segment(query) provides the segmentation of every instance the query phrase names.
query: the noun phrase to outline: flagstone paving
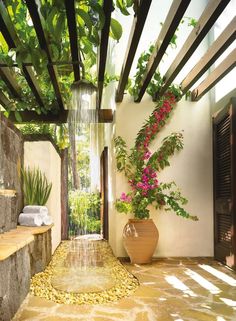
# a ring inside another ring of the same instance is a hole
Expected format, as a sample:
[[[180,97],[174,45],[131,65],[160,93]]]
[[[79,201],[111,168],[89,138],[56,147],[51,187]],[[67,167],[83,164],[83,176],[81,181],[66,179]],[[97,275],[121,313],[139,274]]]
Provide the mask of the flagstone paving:
[[[138,278],[140,285],[133,294],[116,302],[103,304],[83,305],[68,305],[55,303],[42,298],[29,295],[23,303],[17,314],[12,321],[77,321],[121,321],[119,320],[131,321],[221,321],[236,320],[236,273],[230,270],[219,263],[210,259],[192,258],[170,258],[168,259],[158,259],[149,265],[132,265],[128,263],[124,263],[127,269]]]

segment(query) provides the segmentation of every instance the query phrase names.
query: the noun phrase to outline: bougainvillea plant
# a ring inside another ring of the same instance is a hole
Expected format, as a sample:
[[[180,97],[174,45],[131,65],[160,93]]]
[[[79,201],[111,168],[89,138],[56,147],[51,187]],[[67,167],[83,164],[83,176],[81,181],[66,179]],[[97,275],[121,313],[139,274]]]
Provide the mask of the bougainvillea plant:
[[[158,178],[158,173],[166,166],[170,166],[168,158],[177,151],[183,150],[183,137],[182,133],[173,133],[164,139],[160,148],[153,153],[149,150],[150,143],[155,139],[157,134],[166,123],[176,103],[176,97],[171,93],[167,93],[159,100],[156,107],[137,135],[135,145],[128,154],[126,142],[119,136],[115,138],[115,148],[116,152],[117,168],[119,172],[124,172],[132,191],[125,193],[123,192],[119,199],[117,199],[115,205],[118,212],[129,213],[133,213],[135,218],[140,219],[145,219],[149,218],[149,205],[154,205],[156,209],[163,208],[166,210],[173,210],[177,215],[197,221],[198,218],[189,214],[183,207],[188,201],[184,198],[174,182],[166,183],[161,183]]]

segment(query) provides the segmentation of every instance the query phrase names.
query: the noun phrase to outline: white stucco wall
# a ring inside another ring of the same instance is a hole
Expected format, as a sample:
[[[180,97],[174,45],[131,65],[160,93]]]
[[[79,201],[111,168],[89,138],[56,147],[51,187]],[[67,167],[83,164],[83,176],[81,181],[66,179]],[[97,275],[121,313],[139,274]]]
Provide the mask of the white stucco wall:
[[[50,141],[38,141],[36,142],[24,142],[24,166],[30,166],[31,168],[35,167],[39,167],[41,171],[45,174],[49,182],[52,182],[52,189],[48,200],[46,205],[53,220],[54,225],[52,229],[52,254],[61,242],[61,160],[57,152],[53,146]]]
[[[209,100],[207,96],[197,103],[188,102],[183,99],[177,106],[169,123],[162,129],[154,143],[150,146],[152,151],[156,150],[160,144],[162,139],[173,132],[184,130],[184,149],[170,158],[171,166],[164,169],[158,176],[160,182],[169,182],[174,180],[181,189],[182,193],[189,201],[186,208],[191,214],[199,216],[199,221],[195,222],[178,217],[174,213],[162,211],[162,212],[152,209],[151,216],[155,222],[159,230],[160,238],[157,249],[154,255],[159,257],[168,256],[213,256],[213,211],[212,188],[212,158],[211,135],[211,117]],[[133,146],[135,137],[143,122],[151,112],[154,106],[150,98],[146,96],[140,105],[133,103],[131,98],[127,98],[118,106],[116,116],[116,135],[121,135],[125,140],[130,148]],[[116,233],[116,245],[114,249],[117,256],[122,256],[126,255],[125,251],[122,244],[122,231],[128,217],[119,213],[114,210],[113,217],[115,221]],[[128,191],[129,187],[123,175],[116,173],[116,198],[124,191]]]

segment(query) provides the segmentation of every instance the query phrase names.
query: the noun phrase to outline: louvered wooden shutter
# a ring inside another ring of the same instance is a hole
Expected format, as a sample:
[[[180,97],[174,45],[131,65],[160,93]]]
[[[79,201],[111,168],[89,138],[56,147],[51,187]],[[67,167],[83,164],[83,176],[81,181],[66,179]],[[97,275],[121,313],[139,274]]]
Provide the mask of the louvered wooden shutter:
[[[236,150],[236,98],[233,98],[228,106],[216,114],[213,118],[213,148],[214,170],[214,250],[216,259],[233,268],[236,266],[236,248],[235,244],[236,220],[236,207],[235,203],[236,199],[236,166],[235,162]]]

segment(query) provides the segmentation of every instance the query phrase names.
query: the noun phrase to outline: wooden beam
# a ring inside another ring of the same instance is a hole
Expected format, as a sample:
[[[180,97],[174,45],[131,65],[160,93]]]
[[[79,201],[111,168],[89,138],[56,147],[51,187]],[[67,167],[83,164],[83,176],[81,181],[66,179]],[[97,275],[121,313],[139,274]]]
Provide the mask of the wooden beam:
[[[0,92],[0,103],[4,109],[8,109],[8,107],[11,103],[11,102],[1,90]]]
[[[0,67],[0,76],[7,86],[13,96],[14,97],[20,99],[21,97],[21,90],[19,86],[14,77],[14,74],[10,68],[6,67]]]
[[[36,0],[25,0],[32,20],[34,25],[35,30],[37,35],[40,46],[46,53],[49,64],[47,66],[48,71],[54,90],[59,107],[62,111],[64,108],[64,106],[59,86],[57,79],[56,68],[55,66],[51,64],[52,62],[51,56],[47,42],[42,25],[39,14],[38,10],[38,6],[35,1]]]
[[[78,63],[78,61],[73,61],[70,60],[66,61],[52,61],[51,63],[47,63],[50,65],[61,66],[73,65],[73,64],[77,65]],[[0,62],[0,67],[9,67],[9,65],[8,64],[1,61]],[[23,64],[26,66],[33,66],[33,63],[31,62],[27,62]],[[18,67],[18,64],[16,63],[14,63],[10,66],[13,67]]]
[[[1,0],[0,5],[0,23],[1,29],[0,29],[3,36],[7,43],[9,48],[14,48],[16,47],[11,35],[8,29],[6,21],[8,17],[7,18],[7,13],[3,3],[2,0]]]
[[[38,114],[34,111],[19,111],[19,114],[22,120],[20,123],[41,123],[39,122],[48,123],[64,123],[67,121],[68,111],[64,110],[65,111],[60,111],[59,114],[54,114],[49,112],[48,114]],[[19,122],[16,120],[14,111],[10,112],[8,119],[9,118],[12,122],[17,123]]]
[[[101,36],[99,52],[98,59],[98,79],[97,100],[97,104],[96,108],[99,109],[101,108],[102,94],[103,93],[104,79],[105,70],[107,57],[108,42],[109,36],[111,17],[111,13],[113,10],[113,1],[111,0],[104,0],[103,4],[103,8],[105,16],[105,22],[103,28],[101,32]]]
[[[88,123],[97,123],[95,122],[102,123],[109,123],[113,122],[113,110],[111,109],[99,109],[95,108],[97,109],[92,109],[84,110],[80,112],[81,122]],[[68,112],[71,113],[73,113],[73,110],[72,110]],[[75,116],[73,115],[73,119],[75,119]],[[70,113],[69,116],[70,118]]]
[[[192,101],[197,101],[204,95],[227,74],[236,66],[236,49],[234,49],[214,70],[209,74],[207,78],[200,83],[192,92]]]
[[[192,86],[210,67],[222,54],[230,45],[236,38],[236,17],[234,17],[228,25],[220,35],[214,42],[204,55],[189,73],[186,77],[181,84],[181,89],[184,95]]]
[[[169,11],[157,40],[155,44],[155,47],[151,56],[148,62],[146,70],[140,83],[140,88],[138,96],[135,100],[136,102],[140,102],[158,66],[161,60],[165,53],[168,46],[188,6],[191,0],[174,0]]]
[[[121,102],[123,99],[125,89],[128,79],[129,75],[135,55],[139,42],[144,26],[151,4],[152,0],[142,0],[140,4],[134,17],[129,38],[127,49],[125,55],[125,56],[122,67],[119,81],[118,86],[116,93],[116,102]]]
[[[188,37],[183,46],[177,55],[175,59],[167,71],[164,77],[165,81],[163,86],[157,94],[158,96],[162,96],[166,92],[168,88],[190,58],[206,35],[225,8],[230,1],[231,0],[209,0],[208,4],[199,19],[196,25]]]
[[[79,60],[78,47],[77,33],[76,18],[75,5],[75,1],[73,0],[65,0],[64,2],[65,4],[67,20],[69,35],[71,52],[71,56],[73,61],[78,63],[75,64],[74,62],[73,66],[74,76],[74,80],[76,81],[80,80],[80,70],[79,66],[80,66]]]
[[[66,123],[69,113],[73,112],[74,111],[63,110],[56,114],[49,113],[47,114],[38,114],[34,111],[19,111],[19,114],[22,120],[21,124],[22,123],[41,123],[39,122],[48,123]],[[95,110],[90,110],[84,111],[84,112],[92,114],[97,113],[98,115],[98,122],[101,123],[109,123],[113,121],[113,113],[112,109],[99,109],[101,110],[93,109]],[[14,111],[9,113],[9,118],[12,122],[17,123],[18,121],[16,120]],[[0,104],[1,102],[1,92],[0,94]],[[91,116],[91,120],[96,118]],[[86,118],[90,118],[90,117],[86,117]]]
[[[111,109],[102,109],[98,110],[98,117],[99,123],[109,123],[113,122],[113,110]]]
[[[4,4],[2,0],[0,0],[0,22],[1,30],[2,34],[8,45],[9,49],[14,48],[16,48],[20,43],[20,41],[15,31],[13,23],[11,21],[7,11]],[[26,79],[31,90],[32,91],[39,106],[44,107],[44,104],[37,84],[37,80],[34,74],[32,67],[25,66],[25,64],[23,64],[23,69],[22,67],[23,74]]]

